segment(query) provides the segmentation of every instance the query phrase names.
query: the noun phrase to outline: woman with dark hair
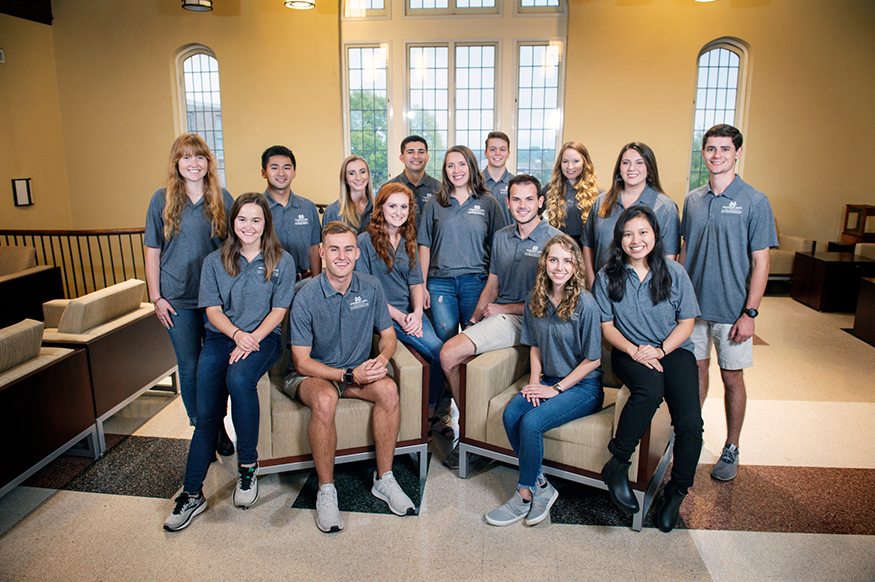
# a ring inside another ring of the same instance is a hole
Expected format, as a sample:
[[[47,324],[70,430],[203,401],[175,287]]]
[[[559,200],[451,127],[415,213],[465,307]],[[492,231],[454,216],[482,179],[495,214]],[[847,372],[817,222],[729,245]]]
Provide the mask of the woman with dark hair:
[[[576,240],[580,238],[589,210],[600,191],[597,183],[592,159],[587,149],[582,143],[574,141],[564,143],[560,150],[554,165],[550,182],[543,189],[542,193],[545,197],[545,216],[550,224],[569,235]]]
[[[195,426],[197,418],[197,364],[205,333],[204,311],[198,307],[198,293],[202,265],[207,255],[219,248],[228,233],[227,212],[233,202],[231,195],[220,186],[215,158],[202,138],[194,134],[183,134],[176,139],[171,150],[165,187],[155,191],[147,211],[145,235],[145,269],[149,296],[159,320],[168,331],[177,358],[181,397],[191,425]],[[234,448],[223,427],[217,438],[217,449],[221,455],[233,455]]]
[[[673,260],[666,259],[659,224],[653,211],[645,206],[633,206],[620,214],[616,222],[608,262],[596,277],[593,292],[600,308],[602,335],[613,347],[611,361],[615,372],[632,393],[620,415],[616,432],[608,447],[613,456],[601,472],[613,502],[626,513],[635,514],[640,507],[628,481],[630,458],[661,402],[665,399],[675,432],[674,459],[670,480],[664,490],[664,500],[657,514],[657,525],[664,533],[672,530],[677,522],[680,506],[693,482],[702,444],[703,424],[699,399],[697,366],[690,337],[699,310],[692,285],[684,268]]]
[[[458,333],[460,324],[467,327],[488,277],[488,268],[493,234],[505,226],[503,214],[498,202],[485,189],[477,160],[472,151],[464,146],[453,146],[446,153],[442,172],[443,180],[441,190],[429,200],[424,209],[417,238],[421,267],[426,283],[424,307],[431,308],[436,334],[444,342]]]
[[[356,155],[351,155],[342,162],[340,173],[340,192],[338,200],[330,204],[326,209],[322,219],[323,226],[332,221],[341,221],[355,228],[359,234],[364,232],[371,218],[373,207],[373,187],[368,163],[363,157]]]
[[[519,479],[516,493],[508,502],[487,514],[485,518],[490,525],[503,526],[525,519],[527,525],[535,525],[545,519],[559,492],[546,480],[542,470],[543,432],[601,410],[604,394],[600,378],[601,337],[599,330],[599,310],[591,294],[585,290],[582,258],[576,242],[566,234],[551,237],[540,255],[535,285],[525,308],[521,344],[530,346],[530,381],[505,407],[503,419],[508,438],[519,460]]]
[[[194,517],[206,509],[206,499],[201,489],[212,457],[211,446],[221,425],[229,395],[232,403],[231,411],[238,442],[238,483],[233,495],[234,505],[245,508],[251,506],[258,498],[256,473],[259,411],[256,383],[278,359],[281,351],[280,328],[293,299],[296,271],[293,259],[281,246],[273,230],[272,217],[266,198],[261,193],[245,193],[236,200],[231,209],[231,233],[220,249],[210,254],[203,263],[198,306],[205,308],[208,319],[205,341],[199,358],[197,374],[198,419],[191,442],[182,493],[176,498],[174,510],[164,523],[164,530],[175,531],[186,528]]]
[[[666,257],[675,259],[680,251],[679,216],[678,207],[662,190],[655,156],[650,147],[643,143],[633,142],[623,146],[616,162],[610,190],[598,196],[591,208],[581,238],[581,242],[586,269],[587,287],[591,289],[597,273],[607,261],[615,224],[621,211],[636,205],[647,206],[653,210],[659,224]]]
[[[429,364],[429,418],[434,429],[444,437],[452,437],[452,429],[441,422],[435,414],[435,408],[443,392],[444,375],[440,362],[440,352],[443,342],[438,338],[430,321],[423,312],[424,282],[422,272],[418,264],[415,227],[416,223],[416,207],[414,195],[407,186],[397,183],[388,183],[382,187],[377,197],[372,217],[366,231],[358,236],[359,257],[354,270],[373,275],[379,279],[384,289],[397,338],[417,350]]]

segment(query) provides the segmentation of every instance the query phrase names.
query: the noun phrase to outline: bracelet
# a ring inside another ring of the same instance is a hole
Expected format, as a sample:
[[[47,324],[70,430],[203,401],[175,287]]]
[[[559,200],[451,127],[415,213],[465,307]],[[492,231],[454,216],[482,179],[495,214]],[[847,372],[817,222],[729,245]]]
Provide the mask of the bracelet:
[[[236,341],[235,339],[236,333],[240,332],[240,330],[239,328],[234,331],[236,332],[233,332],[232,337],[231,335],[232,340]]]

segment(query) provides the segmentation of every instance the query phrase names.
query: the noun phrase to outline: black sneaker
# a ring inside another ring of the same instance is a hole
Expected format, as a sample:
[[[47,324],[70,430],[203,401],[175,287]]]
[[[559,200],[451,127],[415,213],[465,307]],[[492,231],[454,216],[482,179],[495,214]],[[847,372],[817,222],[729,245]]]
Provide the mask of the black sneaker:
[[[201,513],[207,508],[207,504],[205,496],[201,493],[198,497],[193,497],[183,491],[175,500],[176,504],[173,511],[165,521],[163,526],[166,531],[178,531],[188,526],[194,517]]]

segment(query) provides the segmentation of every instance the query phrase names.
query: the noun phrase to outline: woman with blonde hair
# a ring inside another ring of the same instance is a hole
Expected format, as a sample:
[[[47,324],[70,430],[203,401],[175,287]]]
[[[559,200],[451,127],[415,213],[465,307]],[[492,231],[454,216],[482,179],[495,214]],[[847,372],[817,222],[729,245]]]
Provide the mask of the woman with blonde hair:
[[[600,313],[594,298],[585,288],[582,257],[577,243],[566,234],[551,237],[541,253],[535,285],[525,309],[520,343],[530,346],[530,381],[505,407],[503,419],[508,438],[519,460],[519,478],[516,492],[508,502],[485,515],[490,525],[503,526],[525,519],[527,525],[535,525],[545,519],[559,492],[546,480],[542,470],[543,432],[601,410],[604,395],[600,377],[601,350]]]
[[[371,218],[373,207],[373,188],[369,166],[367,162],[363,157],[356,155],[351,155],[343,161],[340,172],[340,194],[338,199],[327,207],[323,216],[323,226],[332,221],[341,221],[356,229],[359,234],[365,231]]]
[[[591,157],[587,149],[581,142],[569,141],[562,146],[555,162],[550,183],[544,187],[542,192],[546,200],[545,215],[549,223],[575,239],[579,239],[583,231],[583,227],[593,202],[599,194],[599,190]]]
[[[227,211],[233,203],[231,195],[220,186],[215,158],[202,138],[194,134],[183,134],[176,139],[171,149],[166,186],[155,192],[148,207],[145,234],[145,268],[149,296],[159,320],[168,331],[177,358],[181,397],[191,424],[195,426],[197,418],[197,364],[205,333],[204,310],[197,307],[201,270],[205,257],[218,248],[228,233]],[[222,429],[218,450],[223,455],[233,454],[233,445]]]

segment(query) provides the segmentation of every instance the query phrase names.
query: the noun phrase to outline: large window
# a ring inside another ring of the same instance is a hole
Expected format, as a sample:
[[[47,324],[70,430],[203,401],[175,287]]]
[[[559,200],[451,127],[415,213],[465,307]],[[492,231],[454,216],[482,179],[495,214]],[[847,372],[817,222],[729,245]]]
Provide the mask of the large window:
[[[736,41],[721,40],[710,43],[703,49],[699,56],[693,132],[692,139],[689,189],[694,189],[706,184],[710,176],[702,158],[702,137],[709,128],[717,124],[728,124],[738,127],[741,122],[746,59],[746,48]]]
[[[388,180],[389,174],[387,154],[388,150],[387,93],[387,49],[383,45],[369,47],[347,47],[349,133],[351,153],[364,157],[368,162],[371,169],[373,182],[376,187]]]
[[[217,61],[211,51],[205,47],[196,47],[186,51],[180,55],[182,74],[182,89],[185,131],[199,135],[206,141],[217,161],[217,169],[221,184],[225,186],[225,164],[218,65]]]
[[[406,12],[407,16],[420,15],[424,16],[437,15],[487,14],[499,13],[499,6],[495,0],[406,0]]]
[[[523,44],[519,45],[518,60],[517,155],[517,173],[526,173],[536,176],[543,184],[549,181],[554,161],[558,138],[561,128],[561,112],[559,98],[559,89],[561,74],[561,42],[538,44]]]

